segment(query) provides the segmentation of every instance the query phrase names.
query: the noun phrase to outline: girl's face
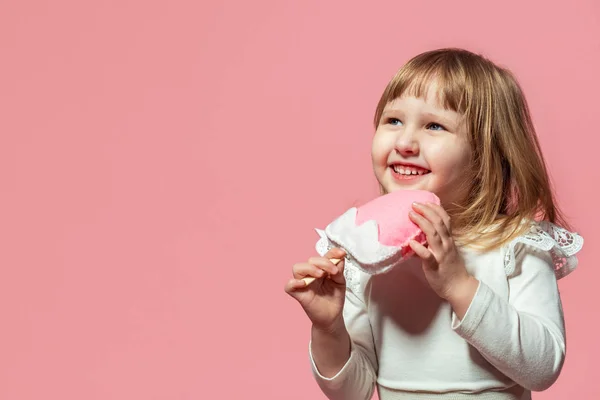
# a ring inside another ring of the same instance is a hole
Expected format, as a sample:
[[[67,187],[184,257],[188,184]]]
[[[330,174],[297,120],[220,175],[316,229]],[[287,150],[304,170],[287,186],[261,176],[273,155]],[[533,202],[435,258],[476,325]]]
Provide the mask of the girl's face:
[[[469,169],[472,154],[467,140],[465,128],[458,113],[443,108],[437,101],[436,88],[432,83],[425,99],[403,96],[388,103],[383,112],[382,117],[373,139],[372,148],[372,159],[375,176],[385,191],[390,192],[401,189],[414,189],[427,190],[436,194],[446,208],[453,203],[463,205],[471,186],[469,180],[473,179]]]

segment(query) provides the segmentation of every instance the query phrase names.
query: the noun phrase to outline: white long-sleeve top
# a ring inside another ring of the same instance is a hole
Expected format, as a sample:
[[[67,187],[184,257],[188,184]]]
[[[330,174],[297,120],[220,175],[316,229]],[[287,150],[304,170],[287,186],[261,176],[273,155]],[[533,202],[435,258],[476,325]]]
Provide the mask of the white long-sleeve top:
[[[545,225],[548,234],[541,229],[496,250],[481,252],[468,248],[461,249],[468,272],[481,283],[463,319],[459,320],[448,303],[439,298],[427,283],[419,259],[414,257],[387,273],[379,275],[369,275],[346,263],[347,289],[343,313],[345,323],[351,339],[351,355],[345,366],[334,377],[325,377],[320,374],[309,350],[313,374],[324,394],[331,400],[369,400],[376,388],[381,400],[433,398],[448,399],[471,399],[476,392],[478,399],[531,399],[531,391],[544,391],[556,381],[563,365],[566,350],[564,321],[557,280],[575,268],[577,262],[574,255],[583,245],[581,237],[551,225]],[[571,240],[559,243],[562,235]]]

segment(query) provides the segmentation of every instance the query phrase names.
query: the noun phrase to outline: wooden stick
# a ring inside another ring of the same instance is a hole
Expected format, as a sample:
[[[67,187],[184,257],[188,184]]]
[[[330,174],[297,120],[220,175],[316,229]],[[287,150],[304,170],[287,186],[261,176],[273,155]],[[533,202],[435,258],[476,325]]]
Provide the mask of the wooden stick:
[[[306,287],[307,286],[309,285],[317,279],[318,278],[312,277],[306,277],[301,279],[306,283]],[[333,258],[329,260],[335,265],[336,265],[342,260],[340,259]]]

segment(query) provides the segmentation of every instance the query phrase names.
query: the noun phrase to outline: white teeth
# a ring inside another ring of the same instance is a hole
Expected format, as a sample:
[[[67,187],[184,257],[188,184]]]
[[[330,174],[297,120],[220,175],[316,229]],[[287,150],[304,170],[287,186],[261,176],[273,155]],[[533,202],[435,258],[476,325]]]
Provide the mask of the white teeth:
[[[398,165],[394,165],[393,168],[395,172],[404,175],[423,175],[428,171],[419,170],[408,167],[399,167]]]

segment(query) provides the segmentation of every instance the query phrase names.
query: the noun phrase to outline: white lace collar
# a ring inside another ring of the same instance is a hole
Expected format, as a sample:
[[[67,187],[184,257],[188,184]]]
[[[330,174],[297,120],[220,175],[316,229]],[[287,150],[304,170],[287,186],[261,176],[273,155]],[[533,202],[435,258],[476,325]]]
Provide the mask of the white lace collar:
[[[547,221],[531,223],[531,228],[527,233],[514,239],[506,245],[506,250],[504,258],[504,267],[507,276],[513,275],[515,268],[515,246],[522,244],[528,245],[545,251],[549,251],[552,257],[555,274],[558,280],[563,278],[576,269],[578,262],[576,255],[583,247],[584,239],[578,234],[567,230]],[[353,265],[353,260],[346,259],[345,275],[347,280],[347,285],[352,289],[357,288],[359,279],[358,274],[361,269],[358,265]],[[316,244],[316,250],[322,256],[333,246],[323,230],[315,229],[320,237]]]
[[[576,255],[583,247],[584,239],[578,234],[567,230],[547,221],[536,222],[531,224],[531,228],[527,233],[512,240],[507,246],[504,261],[505,273],[509,276],[513,274],[515,269],[515,246],[520,243],[534,247],[545,251],[549,251],[553,259],[554,269],[557,279],[560,279],[566,276],[576,269],[578,262]]]

